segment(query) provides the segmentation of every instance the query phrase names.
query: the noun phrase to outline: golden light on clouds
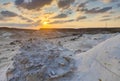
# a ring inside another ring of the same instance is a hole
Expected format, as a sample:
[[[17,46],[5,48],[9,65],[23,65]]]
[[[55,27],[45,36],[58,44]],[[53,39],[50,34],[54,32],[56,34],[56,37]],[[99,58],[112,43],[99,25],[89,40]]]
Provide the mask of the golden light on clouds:
[[[120,27],[120,23],[119,25],[120,19],[120,0],[27,0],[27,3],[26,0],[0,0],[0,27],[14,27],[29,28],[27,27],[36,28],[79,28],[90,27],[88,28],[95,27],[106,27],[106,23],[107,23],[107,27]]]

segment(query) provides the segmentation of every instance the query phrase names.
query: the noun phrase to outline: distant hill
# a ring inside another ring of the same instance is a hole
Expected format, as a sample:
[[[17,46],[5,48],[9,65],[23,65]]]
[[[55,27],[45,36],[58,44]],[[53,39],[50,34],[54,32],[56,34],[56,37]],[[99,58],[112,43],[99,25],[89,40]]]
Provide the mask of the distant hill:
[[[116,32],[120,32],[120,28],[81,28],[77,29],[69,28],[58,28],[60,29],[55,28],[51,29],[53,28],[46,28],[48,29],[42,28],[41,27],[40,31],[47,31],[52,30],[62,32],[77,32],[86,33],[84,32],[89,33],[96,33],[109,32],[113,33]],[[25,29],[15,28],[9,27],[11,28],[7,27],[0,27],[0,30],[10,30],[23,31],[36,31],[38,30],[29,29]]]

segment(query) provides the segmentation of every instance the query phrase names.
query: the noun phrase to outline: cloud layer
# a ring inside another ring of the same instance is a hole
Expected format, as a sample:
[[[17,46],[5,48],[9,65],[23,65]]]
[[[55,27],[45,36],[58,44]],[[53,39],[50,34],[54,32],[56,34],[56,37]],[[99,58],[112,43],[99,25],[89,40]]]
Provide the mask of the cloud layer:
[[[66,8],[70,7],[71,4],[74,3],[75,0],[58,0],[57,4],[58,2],[58,7],[61,8]]]
[[[16,0],[15,3],[18,7],[21,7],[29,9],[38,9],[46,5],[48,5],[54,0]]]
[[[17,25],[19,25],[15,23],[18,23],[23,24],[19,26],[26,26],[26,23],[29,27],[31,25],[34,26],[43,26],[44,21],[45,22],[47,22],[51,25],[56,24],[64,26],[65,25],[66,27],[66,23],[70,24],[73,23],[78,23],[78,27],[80,24],[80,27],[82,23],[91,23],[90,25],[95,22],[99,22],[103,23],[106,21],[110,22],[115,20],[113,19],[115,19],[118,21],[120,20],[119,16],[120,12],[120,8],[119,10],[120,4],[120,0],[12,0],[6,0],[4,1],[0,1],[0,23],[5,23],[3,22],[9,23],[6,25],[10,25],[10,23]],[[83,26],[85,25],[87,24],[83,24]],[[76,27],[77,24],[75,24]],[[30,25],[28,25],[29,23]]]

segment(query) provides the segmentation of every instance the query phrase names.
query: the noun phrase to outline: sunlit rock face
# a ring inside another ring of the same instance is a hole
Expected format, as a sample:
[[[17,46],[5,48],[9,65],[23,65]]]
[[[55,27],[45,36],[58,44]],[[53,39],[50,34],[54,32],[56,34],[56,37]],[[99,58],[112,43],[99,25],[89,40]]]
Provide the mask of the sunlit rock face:
[[[47,42],[48,41],[41,40],[31,39],[27,41],[26,41],[20,49],[21,53],[16,55],[13,59],[13,63],[7,71],[6,76],[7,74],[7,81],[52,81],[57,78],[57,79],[63,77],[61,76],[69,75],[67,74],[72,73],[75,67],[74,64],[74,59],[72,57],[73,53],[68,50],[61,47],[58,47]]]

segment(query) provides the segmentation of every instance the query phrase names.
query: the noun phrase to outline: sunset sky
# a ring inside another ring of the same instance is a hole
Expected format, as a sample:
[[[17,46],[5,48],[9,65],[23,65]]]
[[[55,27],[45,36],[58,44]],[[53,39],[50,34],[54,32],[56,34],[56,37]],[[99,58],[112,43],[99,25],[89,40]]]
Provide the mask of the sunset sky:
[[[120,0],[0,0],[0,27],[9,27],[28,28],[67,28],[74,28],[98,27],[120,27]]]

